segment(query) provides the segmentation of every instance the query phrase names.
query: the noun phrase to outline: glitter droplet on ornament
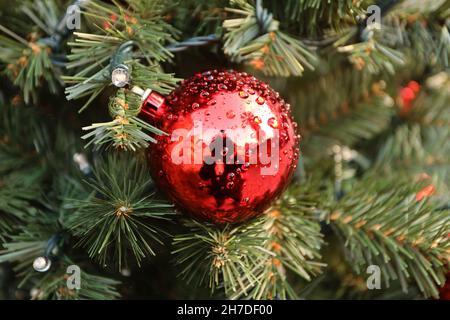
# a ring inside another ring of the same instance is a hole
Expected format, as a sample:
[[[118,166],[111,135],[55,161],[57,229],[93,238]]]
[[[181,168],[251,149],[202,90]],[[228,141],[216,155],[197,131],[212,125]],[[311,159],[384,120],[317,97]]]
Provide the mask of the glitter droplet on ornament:
[[[257,124],[260,124],[262,122],[260,117],[259,116],[255,116],[253,119],[253,122]]]
[[[230,110],[226,113],[227,118],[231,119],[235,118],[236,115],[234,111]]]
[[[256,100],[257,104],[261,105],[265,103],[265,99],[264,98],[260,96],[261,97],[256,98]]]
[[[277,122],[276,118],[272,117],[268,119],[268,125],[273,128],[278,128],[278,120]]]
[[[240,97],[244,99],[248,98],[249,96],[249,94],[248,93],[244,91],[240,91],[239,94]]]

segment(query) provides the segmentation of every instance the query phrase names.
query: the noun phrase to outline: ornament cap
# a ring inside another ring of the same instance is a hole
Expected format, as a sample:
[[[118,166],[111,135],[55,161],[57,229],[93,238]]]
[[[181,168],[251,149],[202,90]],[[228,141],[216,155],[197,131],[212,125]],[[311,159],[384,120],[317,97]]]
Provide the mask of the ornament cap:
[[[165,104],[165,97],[154,91],[150,89],[144,90],[138,87],[133,87],[132,90],[135,93],[141,96],[142,103],[141,108],[140,115],[141,115],[149,119],[154,121],[159,119],[164,113],[163,107]]]

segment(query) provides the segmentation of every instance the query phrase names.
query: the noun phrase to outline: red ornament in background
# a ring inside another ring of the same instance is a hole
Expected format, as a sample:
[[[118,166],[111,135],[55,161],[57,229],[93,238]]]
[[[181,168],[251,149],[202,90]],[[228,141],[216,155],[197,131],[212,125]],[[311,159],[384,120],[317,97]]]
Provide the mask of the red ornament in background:
[[[420,85],[418,82],[414,81],[410,81],[405,87],[401,88],[400,93],[400,99],[401,107],[400,114],[403,116],[408,114],[412,108],[413,107],[413,103],[420,91]]]
[[[298,146],[299,138],[296,133],[297,124],[293,120],[290,114],[290,106],[272,89],[265,83],[248,74],[234,71],[214,71],[201,72],[186,80],[165,99],[155,93],[150,94],[144,102],[141,114],[157,127],[169,135],[157,136],[157,144],[152,144],[147,151],[152,175],[159,189],[165,191],[180,210],[200,219],[215,223],[232,223],[241,222],[261,214],[285,188],[292,176],[297,164],[299,152]]]

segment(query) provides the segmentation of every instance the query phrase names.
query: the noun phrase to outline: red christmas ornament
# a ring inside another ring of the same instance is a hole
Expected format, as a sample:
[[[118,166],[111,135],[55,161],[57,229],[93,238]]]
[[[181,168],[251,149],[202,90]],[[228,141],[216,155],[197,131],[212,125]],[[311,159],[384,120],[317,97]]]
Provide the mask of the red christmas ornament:
[[[412,108],[414,100],[416,99],[420,91],[420,85],[418,82],[414,81],[410,81],[405,87],[401,88],[400,93],[400,98],[401,108],[400,113],[401,115],[405,115],[409,113]]]
[[[233,71],[218,71],[214,70],[198,74],[186,80],[165,99],[156,93],[149,93],[144,101],[141,114],[168,135],[157,136],[157,144],[152,144],[147,151],[152,176],[160,189],[166,192],[180,210],[200,219],[215,223],[232,223],[241,222],[261,214],[282,193],[292,176],[297,164],[299,152],[298,146],[299,138],[296,133],[297,124],[293,120],[290,114],[290,106],[272,89],[265,83],[246,73]]]

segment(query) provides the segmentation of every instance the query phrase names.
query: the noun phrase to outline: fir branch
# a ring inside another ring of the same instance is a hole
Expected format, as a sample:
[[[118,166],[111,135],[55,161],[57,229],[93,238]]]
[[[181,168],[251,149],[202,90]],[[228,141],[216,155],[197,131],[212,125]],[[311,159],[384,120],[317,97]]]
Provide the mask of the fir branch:
[[[157,225],[157,220],[166,220],[172,206],[164,202],[155,199],[153,194],[148,191],[151,182],[147,168],[128,155],[110,157],[105,161],[97,165],[94,171],[95,179],[86,184],[92,190],[92,194],[84,200],[73,200],[72,207],[78,209],[67,219],[68,226],[75,236],[80,237],[78,245],[86,248],[90,257],[105,265],[109,262],[113,262],[121,269],[127,265],[128,255],[133,255],[139,264],[144,257],[156,254],[149,241],[161,243],[161,234],[166,233]]]
[[[31,20],[37,27],[38,31],[30,27],[30,24],[24,24],[16,23],[17,30],[21,30],[21,34],[18,34],[3,25],[0,25],[0,42],[0,60],[6,64],[5,74],[11,79],[13,83],[21,88],[25,102],[28,104],[31,100],[36,101],[36,95],[37,89],[42,88],[45,81],[51,93],[56,94],[61,83],[60,76],[60,72],[54,64],[54,60],[53,51],[58,48],[52,48],[46,40],[57,32],[57,26],[59,17],[60,9],[57,4],[52,0],[46,1],[25,2],[20,8],[23,14],[22,18],[26,20]]]
[[[44,216],[41,211],[40,217],[29,220],[27,224],[22,226],[18,229],[21,231],[17,234],[11,233],[8,238],[10,239],[2,245],[3,249],[0,252],[0,263],[5,262],[15,263],[14,269],[18,276],[26,279],[36,273],[32,267],[34,259],[44,255],[47,245],[49,239],[60,230],[58,225],[54,222],[41,220]]]
[[[104,276],[100,276],[89,273],[84,270],[81,270],[80,275],[80,289],[70,289],[67,285],[67,266],[76,264],[67,257],[63,257],[59,263],[56,271],[47,273],[43,276],[36,279],[32,279],[33,284],[32,295],[32,300],[107,300],[114,300],[120,298],[120,295],[116,288],[120,283],[120,282]]]
[[[266,239],[261,238],[258,226],[264,221],[258,220],[248,225],[234,226],[228,225],[223,228],[187,219],[184,223],[187,232],[176,235],[173,240],[174,248],[172,252],[175,256],[176,262],[180,267],[180,276],[190,284],[197,286],[208,286],[212,292],[222,287],[228,297],[238,290],[246,292],[247,283],[254,284],[257,280],[254,274],[254,270],[258,265],[260,260],[259,256],[264,252],[263,245]]]
[[[141,76],[142,72],[148,72],[147,77],[148,81],[143,81],[156,89],[160,89],[163,94],[169,92],[173,85],[179,79],[174,79],[172,75],[163,73],[159,63],[171,59],[172,55],[169,50],[165,48],[166,43],[174,42],[173,36],[177,33],[174,29],[162,19],[160,4],[141,1],[132,1],[128,10],[117,2],[112,6],[108,6],[98,1],[90,1],[86,6],[84,15],[92,20],[93,24],[97,25],[98,34],[82,33],[74,33],[76,37],[75,42],[68,42],[72,52],[68,57],[70,62],[66,65],[68,69],[78,68],[78,72],[73,75],[63,77],[67,84],[72,84],[65,90],[67,99],[78,99],[84,97],[90,97],[80,110],[82,111],[105,89],[112,84],[110,78],[113,58],[118,54],[123,55],[122,62],[129,61],[137,69],[136,74],[138,79],[143,80]],[[135,60],[142,58],[150,65],[146,68]],[[126,44],[130,44],[125,52],[117,52]],[[142,6],[147,9],[142,11]],[[104,27],[99,26],[100,22]]]
[[[281,23],[297,33],[311,37],[319,37],[324,35],[330,30],[334,32],[342,31],[346,27],[356,22],[356,18],[363,15],[365,7],[363,6],[366,1],[362,0],[343,0],[339,1],[319,0],[287,0],[282,2],[276,1],[268,1],[267,4],[271,10]]]
[[[427,174],[437,179],[438,184],[443,183],[450,189],[450,175],[448,170],[450,154],[450,115],[448,111],[448,100],[450,96],[450,82],[448,74],[444,72],[428,78],[419,95],[409,108],[399,102],[399,119],[400,123],[390,135],[384,140],[377,157],[376,164],[377,169],[387,172],[394,171],[398,174],[409,176]]]
[[[5,71],[6,75],[12,80],[14,84],[20,87],[23,92],[25,103],[29,103],[32,97],[36,101],[36,89],[42,86],[42,79],[45,79],[52,93],[56,93],[58,80],[56,71],[52,63],[50,56],[50,49],[46,46],[35,41],[28,42],[24,39],[13,33],[23,41],[12,40],[4,36],[0,36],[0,56],[3,62],[7,64]],[[3,31],[9,30],[0,25],[0,30]],[[23,42],[27,43],[26,46]]]
[[[150,142],[156,143],[156,139],[144,132],[144,130],[161,136],[164,132],[138,118],[141,106],[140,97],[133,93],[131,93],[124,89],[120,89],[116,93],[110,100],[109,111],[114,120],[104,123],[96,123],[82,129],[85,130],[92,130],[81,138],[85,139],[91,139],[87,146],[94,144],[97,148],[106,144],[110,144],[115,148],[119,148],[125,150],[135,151],[140,148],[146,148]]]
[[[266,214],[265,222],[261,227],[261,236],[268,239],[264,246],[266,254],[261,256],[261,263],[257,264],[259,268],[255,269],[254,273],[257,277],[257,281],[249,284],[245,289],[249,291],[248,295],[243,289],[232,295],[233,300],[245,295],[252,299],[297,299],[298,296],[291,284],[294,276],[310,281],[320,273],[325,264],[318,261],[321,257],[320,252],[323,242],[320,225],[316,216],[319,194],[317,190],[317,184],[311,181],[305,181],[305,185],[293,185],[287,191]]]
[[[394,99],[385,92],[388,85],[383,81],[379,81],[374,77],[365,73],[356,73],[348,69],[338,69],[331,73],[321,75],[319,80],[296,83],[301,89],[292,93],[288,100],[299,108],[293,110],[299,124],[299,130],[303,140],[301,145],[304,156],[307,161],[328,155],[324,150],[329,150],[334,144],[340,144],[352,146],[359,142],[368,140],[381,133],[388,128],[391,118],[395,113],[394,104]],[[331,86],[335,89],[330,90]]]
[[[387,28],[380,30],[374,30],[368,31],[367,39],[362,42],[348,44],[348,40],[354,37],[360,31],[356,28],[353,28],[349,33],[345,34],[342,38],[335,42],[336,47],[338,52],[344,53],[348,54],[349,61],[354,65],[357,70],[362,70],[374,74],[378,74],[385,71],[391,74],[395,74],[395,69],[405,64],[405,57],[401,52],[386,45],[379,39],[379,35],[383,35],[384,38],[388,32]]]
[[[366,179],[356,184],[331,210],[329,218],[331,225],[341,237],[347,249],[347,256],[357,273],[362,273],[367,265],[376,265],[380,267],[382,279],[387,287],[392,280],[398,279],[401,283],[403,290],[407,290],[409,281],[414,281],[425,297],[438,297],[438,288],[445,280],[445,265],[448,261],[450,242],[447,235],[450,225],[450,218],[449,211],[436,210],[436,206],[426,200],[421,200],[417,193],[418,189],[416,185],[383,180],[382,182],[366,177]]]
[[[223,21],[223,27],[226,32],[224,36],[225,41],[224,46],[224,52],[231,57],[234,61],[241,62],[243,61],[254,66],[256,70],[261,70],[264,74],[272,76],[301,76],[305,67],[312,69],[317,62],[317,58],[313,52],[300,41],[279,30],[279,22],[274,19],[262,6],[261,1],[257,1],[255,8],[244,0],[232,1],[239,9],[226,9],[230,12],[243,16],[243,18],[230,19]]]

